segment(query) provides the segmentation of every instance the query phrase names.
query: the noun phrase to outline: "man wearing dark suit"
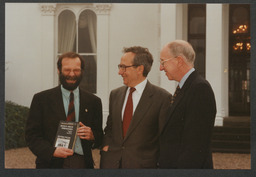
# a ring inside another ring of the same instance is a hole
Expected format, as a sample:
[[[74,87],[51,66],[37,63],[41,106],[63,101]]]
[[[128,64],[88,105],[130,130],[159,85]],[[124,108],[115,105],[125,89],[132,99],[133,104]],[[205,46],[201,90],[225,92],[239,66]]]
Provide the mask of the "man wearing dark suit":
[[[99,147],[101,144],[103,136],[102,125],[102,104],[100,98],[78,87],[81,80],[84,67],[84,62],[80,55],[72,52],[68,52],[60,56],[57,64],[58,68],[59,78],[61,85],[51,89],[35,94],[32,101],[26,127],[26,140],[31,151],[37,156],[36,161],[36,168],[93,168],[93,162],[91,150],[93,148]],[[70,149],[62,147],[54,147],[54,143],[59,122],[62,120],[66,120],[69,111],[69,98],[72,92],[74,96],[74,121],[79,122],[80,127],[78,128],[76,141],[74,151]]]
[[[153,62],[153,58],[148,49],[141,47],[124,48],[124,53],[118,66],[119,70],[119,75],[123,76],[123,83],[127,86],[123,86],[112,91],[110,95],[109,108],[109,115],[107,121],[107,125],[105,129],[105,134],[103,142],[103,148],[101,152],[101,168],[157,168],[157,161],[159,153],[159,128],[166,113],[170,99],[170,95],[167,91],[152,84],[146,78],[151,68]],[[127,117],[128,111],[128,105],[132,105],[129,115]],[[127,127],[127,119],[130,115],[130,122]],[[131,89],[133,92],[130,93]]]
[[[176,40],[164,46],[160,55],[160,71],[164,70],[169,80],[174,80],[178,82],[177,92],[173,95],[173,99],[167,115],[163,125],[161,128],[160,143],[160,155],[159,162],[160,168],[167,168],[190,169],[194,168],[199,169],[209,169],[213,168],[212,155],[210,146],[211,142],[212,131],[214,124],[216,112],[216,106],[214,94],[210,84],[195,71],[194,67],[195,53],[192,47],[188,42],[180,40]]]

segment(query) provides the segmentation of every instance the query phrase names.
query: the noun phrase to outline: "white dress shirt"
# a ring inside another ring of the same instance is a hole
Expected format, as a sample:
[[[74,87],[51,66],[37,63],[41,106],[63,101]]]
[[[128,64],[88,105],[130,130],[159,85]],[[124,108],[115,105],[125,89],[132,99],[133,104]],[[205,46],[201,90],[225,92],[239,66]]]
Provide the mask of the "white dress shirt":
[[[74,90],[73,91],[74,95],[74,99],[75,115],[75,122],[79,122],[79,112],[80,102],[79,93],[79,89],[78,87]],[[70,91],[65,89],[61,84],[61,88],[62,94],[64,107],[66,115],[66,117],[68,113],[69,99],[70,95]],[[81,143],[81,140],[79,136],[77,136],[75,145],[74,150],[74,152],[78,154],[83,155],[83,151]]]
[[[136,90],[132,93],[133,105],[133,114],[139,102],[143,92],[147,83],[147,79],[146,79],[139,84],[134,87]],[[128,97],[130,90],[130,86],[127,90],[123,106],[122,111],[122,120],[123,118],[124,112]]]

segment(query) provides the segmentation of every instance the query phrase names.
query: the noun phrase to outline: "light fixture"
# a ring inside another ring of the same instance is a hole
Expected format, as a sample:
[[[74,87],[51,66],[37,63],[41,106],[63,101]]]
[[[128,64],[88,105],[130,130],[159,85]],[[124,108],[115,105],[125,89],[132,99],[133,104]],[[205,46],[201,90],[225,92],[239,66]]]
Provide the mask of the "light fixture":
[[[240,25],[237,29],[233,30],[233,34],[242,33],[246,33],[248,28],[248,26],[246,25]]]
[[[243,50],[243,43],[241,42],[237,43],[233,46],[233,48],[235,51],[239,51]]]
[[[251,47],[251,44],[250,43],[246,43],[246,47],[247,51],[250,51]]]

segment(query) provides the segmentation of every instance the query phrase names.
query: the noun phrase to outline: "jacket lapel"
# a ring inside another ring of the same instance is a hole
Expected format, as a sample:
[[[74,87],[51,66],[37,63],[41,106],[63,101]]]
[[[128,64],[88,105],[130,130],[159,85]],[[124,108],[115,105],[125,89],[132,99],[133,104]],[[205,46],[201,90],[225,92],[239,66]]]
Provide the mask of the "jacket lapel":
[[[152,86],[149,81],[148,81],[144,90],[141,97],[136,109],[132,118],[131,124],[130,125],[127,131],[127,133],[124,139],[124,142],[127,139],[132,132],[138,125],[143,118],[145,117],[144,114],[147,113],[147,112],[150,107],[152,103],[151,99],[153,94],[152,87]]]
[[[61,89],[61,88],[59,85],[57,88],[56,86],[52,96],[51,97],[52,99],[50,103],[52,103],[52,108],[56,110],[57,112],[56,114],[59,120],[66,120],[66,116],[64,107],[62,94]]]
[[[79,94],[80,98],[79,99],[80,103],[79,108],[79,121],[84,122],[82,123],[86,123],[87,116],[86,115],[87,112],[91,110],[89,110],[89,105],[90,103],[88,97],[86,96],[86,92],[85,92],[79,88]]]
[[[171,121],[173,112],[174,112],[176,107],[182,100],[183,99],[187,89],[189,89],[189,88],[197,75],[197,72],[195,71],[191,73],[191,74],[185,82],[183,86],[180,91],[180,92],[175,99],[175,102],[171,105],[169,106],[169,110],[166,117],[164,122],[162,128],[160,126],[160,134],[162,133],[168,122],[169,121]]]

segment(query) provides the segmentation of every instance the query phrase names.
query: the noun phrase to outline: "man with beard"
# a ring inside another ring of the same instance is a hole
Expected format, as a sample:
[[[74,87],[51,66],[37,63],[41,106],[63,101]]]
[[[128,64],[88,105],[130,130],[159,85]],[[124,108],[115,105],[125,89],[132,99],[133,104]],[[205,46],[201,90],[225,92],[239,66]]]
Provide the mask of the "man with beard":
[[[99,147],[101,144],[103,135],[102,126],[102,106],[101,99],[86,91],[79,88],[80,80],[81,82],[84,66],[84,62],[81,56],[71,51],[60,56],[57,63],[60,85],[54,88],[35,94],[32,101],[26,127],[26,140],[31,151],[37,156],[36,161],[36,168],[93,168],[93,162],[91,149]],[[74,108],[72,121],[79,122],[79,127],[77,133],[77,138],[75,144],[74,151],[70,149],[62,147],[54,147],[55,138],[59,123],[62,120],[67,120],[70,112],[69,105],[70,107],[70,96],[72,99],[72,107]]]

